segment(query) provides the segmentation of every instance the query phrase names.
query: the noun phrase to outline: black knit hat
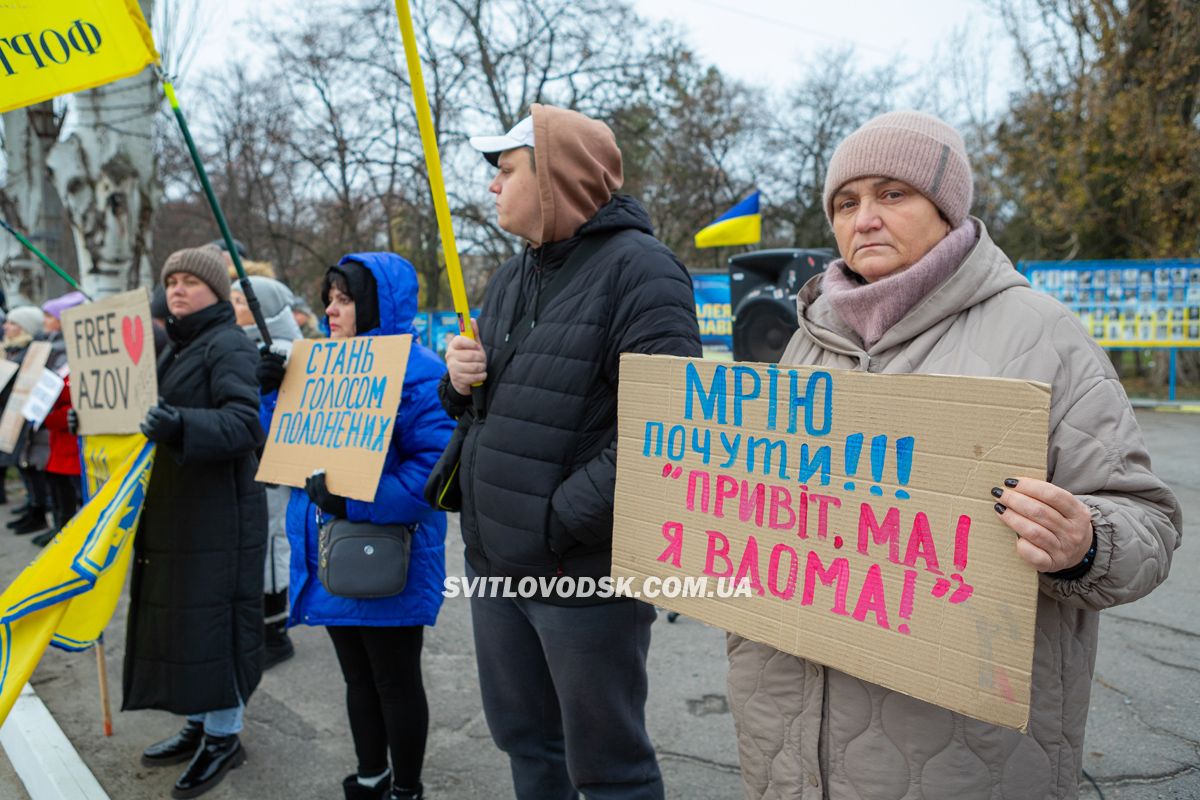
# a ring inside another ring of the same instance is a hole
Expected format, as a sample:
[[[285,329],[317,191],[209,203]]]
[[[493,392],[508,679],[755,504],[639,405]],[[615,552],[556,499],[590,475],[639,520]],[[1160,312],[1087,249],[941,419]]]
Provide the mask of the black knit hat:
[[[355,261],[347,261],[339,265],[329,268],[322,285],[321,296],[323,305],[327,307],[329,303],[329,291],[335,276],[340,276],[346,286],[346,292],[355,303],[356,333],[362,333],[372,330],[380,325],[377,282],[369,269],[364,265]]]

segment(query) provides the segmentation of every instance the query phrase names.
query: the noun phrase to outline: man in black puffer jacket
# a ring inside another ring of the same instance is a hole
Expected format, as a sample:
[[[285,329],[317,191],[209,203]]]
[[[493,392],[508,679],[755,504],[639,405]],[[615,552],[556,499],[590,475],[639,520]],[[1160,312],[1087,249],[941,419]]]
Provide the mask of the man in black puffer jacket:
[[[442,399],[451,415],[459,418],[471,408],[470,385],[486,381],[486,414],[472,421],[461,455],[462,525],[469,576],[524,578],[600,578],[610,573],[615,474],[619,356],[624,352],[700,356],[701,349],[690,277],[671,251],[655,239],[646,211],[633,199],[612,194],[622,183],[621,155],[609,127],[575,112],[535,104],[529,117],[504,136],[471,139],[499,171],[492,183],[501,228],[526,240],[525,251],[504,264],[490,281],[478,324],[480,342],[461,336],[451,341],[447,354],[449,373],[442,383]],[[658,800],[663,797],[662,780],[643,720],[647,686],[645,663],[655,609],[631,598],[565,596],[551,590],[536,598],[472,597],[472,611],[484,709],[494,740],[510,757],[518,800],[561,800],[578,797]],[[487,369],[525,318],[531,328],[500,375],[488,378]]]

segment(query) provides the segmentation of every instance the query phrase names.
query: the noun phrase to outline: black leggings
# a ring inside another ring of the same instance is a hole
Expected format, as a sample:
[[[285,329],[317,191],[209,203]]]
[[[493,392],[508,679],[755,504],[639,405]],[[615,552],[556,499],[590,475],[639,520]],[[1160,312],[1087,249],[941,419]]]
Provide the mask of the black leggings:
[[[51,473],[47,472],[44,477],[49,488],[53,504],[54,523],[56,528],[61,529],[74,515],[79,509],[79,476]]]
[[[330,626],[327,630],[332,640],[347,686],[347,707],[360,775],[376,775],[387,769],[390,750],[394,785],[405,788],[416,787],[420,780],[428,727],[428,707],[420,669],[423,626],[406,627]]]

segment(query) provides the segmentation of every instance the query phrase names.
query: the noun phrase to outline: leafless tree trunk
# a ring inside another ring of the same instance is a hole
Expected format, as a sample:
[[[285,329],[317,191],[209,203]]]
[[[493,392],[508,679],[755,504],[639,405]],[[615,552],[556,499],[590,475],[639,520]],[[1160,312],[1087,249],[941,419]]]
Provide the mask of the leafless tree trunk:
[[[6,180],[0,191],[0,217],[22,232],[49,257],[61,266],[61,226],[56,231],[54,224],[61,221],[61,209],[53,188],[46,179],[46,157],[58,135],[62,115],[55,113],[53,101],[47,101],[25,108],[17,109],[4,115],[4,155],[6,163]],[[10,307],[22,302],[39,303],[45,298],[48,288],[47,269],[14,238],[6,233],[0,233],[0,263],[3,267],[3,285]],[[58,282],[55,278],[48,286],[55,288]]]

